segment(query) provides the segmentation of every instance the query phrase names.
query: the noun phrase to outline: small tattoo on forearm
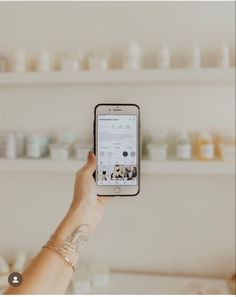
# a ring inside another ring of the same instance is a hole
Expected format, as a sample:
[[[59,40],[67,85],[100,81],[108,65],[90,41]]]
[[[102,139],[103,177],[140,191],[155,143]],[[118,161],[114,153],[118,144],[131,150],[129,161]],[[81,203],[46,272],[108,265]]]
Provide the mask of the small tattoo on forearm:
[[[50,249],[52,250],[60,255],[72,268],[75,271],[76,264],[83,249],[85,245],[89,238],[89,236],[91,232],[90,226],[86,224],[81,224],[83,225],[78,226],[75,230],[64,239],[58,237],[54,235],[53,234],[47,243],[47,244],[42,247]]]
[[[74,247],[74,252],[77,253],[81,252],[82,249],[83,251],[84,246],[86,243],[88,241],[91,230],[89,226],[90,225],[84,224],[79,226],[72,232],[72,233],[65,238],[65,242],[69,243],[70,245]]]

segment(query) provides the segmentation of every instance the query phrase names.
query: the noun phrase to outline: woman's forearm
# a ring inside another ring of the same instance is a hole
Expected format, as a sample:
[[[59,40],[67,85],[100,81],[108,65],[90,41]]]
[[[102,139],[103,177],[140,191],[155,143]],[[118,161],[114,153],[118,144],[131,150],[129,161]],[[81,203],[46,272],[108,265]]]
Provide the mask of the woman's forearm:
[[[64,294],[69,284],[83,248],[90,234],[100,222],[104,209],[104,198],[97,197],[95,180],[94,182],[93,175],[96,168],[96,158],[93,153],[89,153],[87,163],[77,172],[75,182],[73,199],[68,212],[53,234],[53,235],[22,274],[23,278],[23,283],[18,287],[12,287],[6,290],[5,294]]]
[[[23,283],[18,287],[11,287],[4,293],[9,294],[59,294],[65,292],[69,284],[73,274],[73,270],[71,266],[64,260],[62,256],[51,250],[47,248],[42,248],[38,255],[34,259],[27,268],[22,275],[23,277]],[[65,238],[71,235],[79,226],[79,222],[78,218],[79,214],[71,212],[69,212],[65,217],[58,227],[54,233],[54,235],[60,238]],[[77,256],[77,261],[79,258],[79,254],[75,256]]]

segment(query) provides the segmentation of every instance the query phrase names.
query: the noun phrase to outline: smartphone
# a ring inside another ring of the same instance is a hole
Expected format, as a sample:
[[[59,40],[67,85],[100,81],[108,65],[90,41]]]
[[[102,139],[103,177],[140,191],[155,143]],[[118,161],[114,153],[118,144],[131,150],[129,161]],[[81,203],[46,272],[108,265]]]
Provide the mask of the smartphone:
[[[97,157],[97,168],[95,174],[98,196],[137,196],[140,190],[140,110],[138,105],[134,104],[98,104],[94,110],[94,150]]]

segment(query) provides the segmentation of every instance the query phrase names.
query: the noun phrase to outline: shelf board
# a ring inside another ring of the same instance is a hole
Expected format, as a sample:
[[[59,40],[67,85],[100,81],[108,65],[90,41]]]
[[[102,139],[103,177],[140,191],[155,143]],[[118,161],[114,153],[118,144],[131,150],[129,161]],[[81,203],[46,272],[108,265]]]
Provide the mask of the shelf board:
[[[235,83],[235,68],[221,69],[223,68],[204,68],[200,69],[178,68],[173,69],[144,69],[136,71],[128,70],[93,71],[87,70],[75,72],[64,72],[56,71],[47,73],[31,72],[18,73],[10,72],[0,73],[0,86],[6,86],[23,85],[21,86],[33,85],[78,84],[101,84],[124,83],[178,83],[176,84],[185,83],[201,83],[205,84],[214,83]]]
[[[202,161],[179,161],[175,160],[163,161],[158,161],[142,160],[141,165],[141,170],[142,174],[172,175],[226,175],[231,176],[235,175],[235,166],[234,162],[214,161],[210,161],[206,162]],[[47,159],[32,160],[28,159],[20,159],[12,160],[0,159],[0,172],[42,173],[74,173],[85,163],[77,160],[58,161]]]

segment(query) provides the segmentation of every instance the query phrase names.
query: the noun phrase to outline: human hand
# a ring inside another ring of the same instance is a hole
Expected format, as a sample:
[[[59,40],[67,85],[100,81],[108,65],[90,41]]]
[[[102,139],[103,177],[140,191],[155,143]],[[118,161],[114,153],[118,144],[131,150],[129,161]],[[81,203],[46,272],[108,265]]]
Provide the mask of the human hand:
[[[107,200],[107,198],[99,197],[97,195],[96,188],[96,184],[94,179],[93,174],[96,169],[96,156],[90,151],[87,158],[87,162],[76,174],[76,178],[74,187],[74,191],[73,200],[68,213],[72,213],[77,217],[78,221],[78,225],[85,224],[89,225],[92,231],[94,230],[101,220],[104,211],[105,203]]]

